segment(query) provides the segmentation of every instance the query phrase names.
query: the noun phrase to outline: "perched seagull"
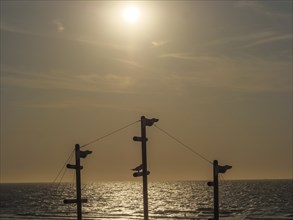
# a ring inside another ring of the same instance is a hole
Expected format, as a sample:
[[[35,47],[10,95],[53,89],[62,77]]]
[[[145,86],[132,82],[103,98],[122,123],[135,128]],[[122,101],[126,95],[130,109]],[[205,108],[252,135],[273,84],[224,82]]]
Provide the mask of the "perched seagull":
[[[140,165],[132,169],[131,170],[139,172],[139,171],[143,169],[143,164]]]
[[[221,166],[219,164],[218,169],[218,173],[225,173],[226,171],[227,170],[232,168],[233,167],[229,165]]]

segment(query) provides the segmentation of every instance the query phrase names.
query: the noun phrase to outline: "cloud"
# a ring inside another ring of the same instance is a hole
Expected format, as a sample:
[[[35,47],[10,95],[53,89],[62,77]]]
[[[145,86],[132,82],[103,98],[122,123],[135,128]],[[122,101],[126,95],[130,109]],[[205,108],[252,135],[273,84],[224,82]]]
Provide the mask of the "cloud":
[[[63,32],[65,28],[64,27],[63,22],[62,24],[59,20],[55,20],[53,23],[55,24],[57,32],[61,33],[62,32]]]
[[[286,34],[282,35],[276,35],[264,38],[259,40],[246,45],[243,47],[250,47],[263,44],[270,43],[277,41],[288,40],[292,40],[293,35],[291,34]]]
[[[125,59],[116,58],[112,58],[110,57],[109,59],[120,62],[127,65],[137,68],[140,68],[141,69],[145,67],[143,66],[138,63],[137,62]]]
[[[252,10],[260,14],[266,15],[267,16],[274,17],[287,18],[292,17],[292,11],[291,13],[285,12],[282,13],[278,11],[276,11],[272,10],[276,7],[267,7],[269,6],[265,4],[270,4],[270,1],[235,1],[234,3],[234,7],[241,8],[247,8]],[[287,6],[292,8],[292,5],[289,5]],[[289,1],[286,3],[290,3],[290,1]],[[284,2],[283,3],[284,5]]]
[[[47,103],[31,104],[22,104],[22,106],[32,108],[37,108],[52,109],[69,108],[78,106],[71,103],[64,103],[64,101],[61,103]]]
[[[235,1],[234,4],[235,7],[242,8],[260,8],[261,6],[260,2],[256,1]]]
[[[1,31],[6,32],[14,33],[18,34],[33,35],[38,35],[34,33],[27,30],[22,29],[8,26],[3,24],[2,22],[1,24]]]
[[[3,31],[18,34],[31,35],[43,37],[49,37],[49,36],[45,34],[46,33],[35,32],[37,31],[32,31],[25,29],[17,27],[15,27],[3,24],[2,22],[1,24],[1,31]],[[60,21],[56,20],[52,22],[55,26],[57,32],[63,32],[65,29],[64,25]]]
[[[170,58],[181,59],[185,59],[192,60],[195,58],[191,56],[190,53],[164,53],[166,54],[162,54],[158,57],[161,58]]]
[[[19,103],[18,102],[18,106],[29,108],[40,109],[48,109],[52,110],[54,109],[58,109],[87,108],[94,109],[92,108],[100,109],[126,111],[137,111],[137,109],[134,110],[133,108],[129,107],[129,105],[125,104],[122,103],[118,105],[115,103],[100,102],[98,103],[93,101],[92,99],[84,97],[74,97],[74,100],[69,101],[63,100],[60,102],[53,101],[49,100],[45,100],[37,101],[37,104],[35,101],[31,100],[26,100]]]
[[[135,48],[124,44],[117,44],[109,42],[98,42],[95,40],[88,39],[84,37],[68,37],[67,40],[69,40],[86,44],[90,44],[90,45],[102,48],[105,48],[120,51],[124,51],[135,50]]]
[[[245,34],[232,36],[218,39],[207,43],[206,46],[212,46],[230,44],[234,43],[234,47],[236,44],[236,48],[242,48],[255,46],[257,45],[271,43],[276,41],[291,40],[292,38],[292,33],[279,33],[271,31],[261,31],[257,32]]]
[[[159,47],[164,45],[168,43],[170,41],[152,41],[151,43],[153,47]]]
[[[44,33],[40,33],[26,30],[20,28],[12,27],[5,25],[2,22],[0,27],[1,31],[8,32],[16,34],[20,34],[27,35],[37,36],[45,38],[50,38],[66,40],[86,44],[88,44],[96,47],[110,49],[118,51],[127,51],[132,50],[130,51],[134,51],[137,49],[133,46],[131,46],[123,44],[117,44],[110,42],[99,42],[95,40],[88,39],[87,37],[81,36],[70,36],[58,35],[60,36],[54,35],[49,35]],[[55,20],[53,23],[56,27],[56,31],[60,33],[64,31],[65,29],[64,25],[60,22]]]
[[[124,93],[132,93],[132,86],[135,85],[135,79],[131,75],[127,75],[110,73],[74,73],[70,72],[70,74],[66,72],[60,71],[49,71],[39,72],[29,71],[18,68],[11,67],[7,67],[3,66],[1,70],[1,77],[2,85],[10,85],[17,86],[21,88],[46,89],[52,89],[79,91],[90,92],[113,93],[119,94]]]
[[[253,56],[249,57],[239,58],[223,56],[194,56],[188,53],[175,53],[171,54],[165,54],[161,55],[161,58],[183,59],[191,62],[187,64],[188,69],[184,68],[184,63],[180,63],[180,68],[176,69],[173,65],[164,76],[166,81],[175,88],[180,88],[186,91],[196,87],[218,88],[222,88],[226,90],[249,92],[268,92],[291,91],[292,87],[291,83],[292,83],[291,75],[292,65],[291,61],[270,60],[258,58]],[[177,61],[173,61],[175,64]]]
[[[265,38],[271,37],[277,34],[271,31],[258,31],[260,32],[256,32],[250,33],[237,35],[220,38],[216,40],[208,42],[207,45],[210,46],[218,45],[229,44],[233,42],[242,42],[253,41]]]
[[[177,59],[190,60],[200,62],[217,62],[222,61],[223,58],[224,60],[224,57],[208,56],[197,56],[193,55],[190,53],[167,53],[159,55],[159,58],[172,58]]]

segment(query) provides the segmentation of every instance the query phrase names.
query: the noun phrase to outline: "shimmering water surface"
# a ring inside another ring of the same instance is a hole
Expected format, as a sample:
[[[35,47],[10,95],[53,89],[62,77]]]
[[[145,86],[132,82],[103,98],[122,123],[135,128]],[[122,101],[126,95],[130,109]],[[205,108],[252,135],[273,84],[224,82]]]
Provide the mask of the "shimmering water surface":
[[[225,181],[221,183],[220,190],[220,219],[293,219],[293,193],[292,180],[265,180],[261,181]],[[75,204],[63,204],[63,198],[75,198],[75,189],[74,185],[68,184],[51,184],[1,184],[0,193],[1,202],[0,205],[0,219],[76,219],[76,208]],[[206,181],[185,181],[183,182],[157,182],[149,183],[149,213],[150,219],[208,219],[213,217],[213,193],[212,188],[207,186]],[[142,183],[138,182],[103,182],[99,183],[83,185],[82,193],[83,197],[88,199],[88,203],[83,203],[83,219],[143,219]]]

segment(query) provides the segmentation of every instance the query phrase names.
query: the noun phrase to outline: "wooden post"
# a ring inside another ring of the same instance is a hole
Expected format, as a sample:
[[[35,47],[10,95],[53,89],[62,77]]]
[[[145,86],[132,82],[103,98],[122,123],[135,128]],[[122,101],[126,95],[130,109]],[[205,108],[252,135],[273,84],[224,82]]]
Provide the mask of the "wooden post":
[[[152,126],[154,123],[159,121],[160,120],[155,118],[149,119],[148,119],[143,116],[141,116],[141,137],[134,136],[132,140],[141,142],[142,150],[142,164],[130,170],[136,171],[133,175],[134,177],[138,177],[142,176],[143,178],[143,193],[144,213],[144,220],[148,220],[148,182],[147,177],[150,173],[147,169],[147,154],[146,143],[148,139],[146,137],[146,126]],[[139,171],[142,170],[142,172]]]
[[[81,185],[80,168],[80,148],[79,144],[76,144],[75,147],[75,154],[76,164],[75,162],[76,168],[76,193],[77,211],[77,218],[78,220],[82,220],[82,209],[81,192]]]
[[[218,165],[218,161],[216,160],[214,160],[213,163],[213,182],[208,182],[207,185],[209,186],[213,186],[214,198],[214,216],[213,220],[219,220],[219,192],[218,177],[219,173],[225,173],[227,170],[232,168],[232,166],[228,165],[222,166]]]
[[[141,129],[142,147],[142,155],[143,173],[143,193],[144,211],[144,220],[148,220],[148,185],[147,178],[148,174],[147,165],[147,159],[146,140],[146,119],[143,115],[141,118]]]
[[[88,154],[90,154],[93,152],[88,150],[84,151],[80,151],[80,147],[79,144],[76,144],[75,147],[75,165],[69,164],[66,165],[67,168],[71,169],[75,169],[76,173],[76,199],[64,199],[64,204],[68,204],[75,203],[77,204],[77,220],[82,220],[82,203],[86,203],[87,201],[87,199],[81,199],[81,177],[80,170],[84,168],[80,165],[80,158],[86,158]]]
[[[214,195],[214,220],[219,220],[219,192],[218,188],[219,190],[218,183],[218,162],[219,161],[215,160],[213,162],[213,177],[214,175],[213,179]]]

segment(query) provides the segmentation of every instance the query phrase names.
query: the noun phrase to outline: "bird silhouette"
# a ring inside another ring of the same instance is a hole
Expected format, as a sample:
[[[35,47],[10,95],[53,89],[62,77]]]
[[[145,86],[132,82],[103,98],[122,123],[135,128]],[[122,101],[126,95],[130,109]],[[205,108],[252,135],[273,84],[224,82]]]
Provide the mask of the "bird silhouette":
[[[132,169],[131,170],[139,172],[139,171],[143,169],[143,164],[140,165]]]
[[[221,166],[219,164],[218,169],[218,173],[225,173],[227,170],[232,168],[233,167],[229,165]]]
[[[88,150],[84,151],[80,151],[80,158],[86,158],[88,154],[91,154],[93,152],[91,151]]]

